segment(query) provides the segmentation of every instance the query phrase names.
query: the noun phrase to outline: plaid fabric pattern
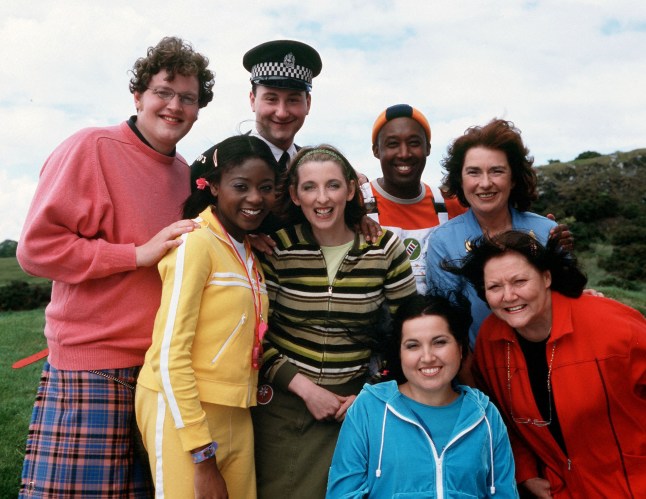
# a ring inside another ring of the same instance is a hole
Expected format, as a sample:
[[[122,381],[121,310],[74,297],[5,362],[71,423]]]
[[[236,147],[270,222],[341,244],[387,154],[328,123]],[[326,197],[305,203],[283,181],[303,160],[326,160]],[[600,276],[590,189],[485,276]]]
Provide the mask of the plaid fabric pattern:
[[[256,78],[277,77],[291,78],[301,80],[311,84],[313,76],[312,70],[299,65],[287,66],[282,62],[265,62],[253,66],[251,71],[252,79]]]
[[[134,404],[134,390],[112,380],[86,371],[60,371],[45,362],[30,424],[19,497],[55,498],[62,499],[75,497],[118,498],[152,497],[154,492],[147,459],[135,421]],[[134,386],[139,372],[138,367],[100,371]]]

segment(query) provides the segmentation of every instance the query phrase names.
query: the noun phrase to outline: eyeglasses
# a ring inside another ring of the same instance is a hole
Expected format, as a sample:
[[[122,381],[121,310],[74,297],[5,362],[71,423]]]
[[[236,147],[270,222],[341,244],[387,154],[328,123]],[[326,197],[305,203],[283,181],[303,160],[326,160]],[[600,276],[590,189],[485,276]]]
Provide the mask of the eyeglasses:
[[[511,383],[510,354],[510,342],[507,342],[506,347],[507,371],[507,384],[509,400],[509,407],[510,415],[513,421],[520,424],[532,424],[538,427],[541,427],[550,425],[552,421],[552,405],[551,382],[551,376],[552,368],[556,347],[556,341],[552,344],[552,349],[547,378],[547,384],[549,407],[549,417],[548,421],[540,420],[541,419],[515,417],[513,413],[512,406]]]
[[[167,102],[171,101],[176,95],[179,97],[179,100],[182,105],[191,106],[198,104],[199,97],[192,94],[186,94],[178,93],[173,90],[169,88],[147,88],[158,97],[163,100]]]

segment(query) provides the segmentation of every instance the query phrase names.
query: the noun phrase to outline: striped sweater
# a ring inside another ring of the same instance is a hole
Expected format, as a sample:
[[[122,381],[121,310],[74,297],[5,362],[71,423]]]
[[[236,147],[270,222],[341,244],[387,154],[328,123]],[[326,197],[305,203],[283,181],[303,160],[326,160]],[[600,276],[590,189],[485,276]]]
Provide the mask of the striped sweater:
[[[390,313],[394,313],[401,302],[416,292],[415,281],[407,254],[401,241],[387,229],[376,243],[369,245],[361,235],[356,235],[354,245],[345,256],[332,283],[328,278],[325,259],[319,245],[315,241],[308,225],[298,225],[278,231],[273,237],[277,244],[272,255],[262,257],[270,303],[269,331],[266,336],[263,374],[270,381],[285,389],[295,375],[300,372],[319,385],[338,385],[365,376],[384,318],[382,305],[386,305]]]

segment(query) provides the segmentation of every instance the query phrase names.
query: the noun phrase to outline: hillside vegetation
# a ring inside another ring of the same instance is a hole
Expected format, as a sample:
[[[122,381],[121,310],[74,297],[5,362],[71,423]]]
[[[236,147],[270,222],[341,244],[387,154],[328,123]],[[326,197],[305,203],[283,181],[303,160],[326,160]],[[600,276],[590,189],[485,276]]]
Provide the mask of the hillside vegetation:
[[[625,153],[618,152],[613,154],[563,163],[555,162],[537,169],[539,179],[540,197],[531,210],[541,213],[554,213],[558,221],[568,224],[575,235],[575,246],[577,254],[591,253],[596,259],[596,265],[610,274],[605,279],[606,284],[629,290],[641,290],[646,283],[646,149],[640,149]]]

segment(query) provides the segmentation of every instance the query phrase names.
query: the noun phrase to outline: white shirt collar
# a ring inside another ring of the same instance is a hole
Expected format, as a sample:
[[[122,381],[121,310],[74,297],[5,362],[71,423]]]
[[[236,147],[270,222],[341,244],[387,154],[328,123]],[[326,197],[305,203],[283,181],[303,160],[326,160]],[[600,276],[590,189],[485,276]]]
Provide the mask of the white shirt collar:
[[[265,138],[259,134],[257,130],[252,130],[250,133],[251,135],[259,138],[265,142],[270,148],[277,162],[281,159],[280,158],[285,151],[279,148],[270,142]],[[297,152],[295,145],[292,143],[286,152],[289,154],[290,158],[293,158]]]

